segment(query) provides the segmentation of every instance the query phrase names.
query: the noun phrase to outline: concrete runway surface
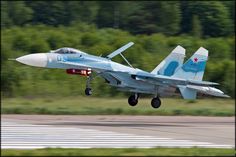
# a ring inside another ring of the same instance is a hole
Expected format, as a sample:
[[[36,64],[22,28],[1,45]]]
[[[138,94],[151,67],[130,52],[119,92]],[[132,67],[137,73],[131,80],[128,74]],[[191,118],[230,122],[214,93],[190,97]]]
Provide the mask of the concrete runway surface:
[[[8,148],[25,149],[45,148],[48,147],[54,148],[58,147],[63,148],[134,148],[169,147],[192,147],[223,148],[235,148],[235,117],[226,117],[174,116],[112,116],[106,115],[102,116],[76,115],[12,115],[2,115],[1,136],[1,148],[4,149]]]

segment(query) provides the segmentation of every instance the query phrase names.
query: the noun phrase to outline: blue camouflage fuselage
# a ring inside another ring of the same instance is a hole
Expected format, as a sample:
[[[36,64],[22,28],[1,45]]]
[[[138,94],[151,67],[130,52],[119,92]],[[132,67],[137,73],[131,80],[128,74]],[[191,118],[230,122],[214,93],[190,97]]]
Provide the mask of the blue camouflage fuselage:
[[[47,53],[47,57],[48,59],[46,67],[49,68],[70,69],[87,69],[89,68],[79,67],[76,65],[62,64],[63,62],[66,63],[72,63],[70,62],[77,63],[83,65],[87,67],[91,67],[92,69],[96,69],[95,73],[96,72],[102,77],[107,80],[108,80],[110,85],[118,87],[127,88],[126,90],[131,91],[139,90],[139,92],[148,93],[155,93],[155,85],[148,84],[140,81],[138,81],[131,77],[129,76],[138,74],[141,75],[149,75],[151,74],[147,72],[139,69],[130,67],[114,62],[109,59],[101,57],[91,55],[83,53],[84,54],[65,54]]]

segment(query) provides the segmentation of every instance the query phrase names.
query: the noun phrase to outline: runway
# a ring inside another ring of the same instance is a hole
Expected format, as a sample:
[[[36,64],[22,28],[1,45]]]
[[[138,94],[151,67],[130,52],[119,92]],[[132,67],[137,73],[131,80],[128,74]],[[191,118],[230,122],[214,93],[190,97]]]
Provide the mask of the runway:
[[[41,115],[2,115],[1,136],[1,149],[10,149],[14,148],[19,149],[26,149],[45,148],[49,147],[54,148],[142,148],[165,147],[195,147],[218,148],[234,148],[235,144],[234,117],[202,117],[180,116],[98,116],[81,116],[76,115],[72,116],[60,115],[55,116]]]

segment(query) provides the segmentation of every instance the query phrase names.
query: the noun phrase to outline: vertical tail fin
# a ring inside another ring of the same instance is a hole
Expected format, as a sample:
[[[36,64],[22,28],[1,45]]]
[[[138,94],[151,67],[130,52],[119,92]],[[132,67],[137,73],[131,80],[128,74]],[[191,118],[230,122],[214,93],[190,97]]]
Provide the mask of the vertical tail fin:
[[[156,74],[168,76],[172,76],[175,72],[178,67],[182,66],[185,55],[185,49],[182,47],[178,45],[162,62],[150,73],[155,74]]]
[[[201,81],[203,77],[207,60],[208,58],[208,50],[202,47],[201,47],[180,67],[172,77],[197,80]],[[196,99],[197,93],[197,91],[192,89],[187,88],[186,86],[179,86],[180,92],[184,99]]]
[[[200,47],[182,66],[183,67],[179,68],[173,76],[174,77],[189,79],[198,80],[202,80],[204,73],[206,64],[208,57],[208,50],[202,47]]]

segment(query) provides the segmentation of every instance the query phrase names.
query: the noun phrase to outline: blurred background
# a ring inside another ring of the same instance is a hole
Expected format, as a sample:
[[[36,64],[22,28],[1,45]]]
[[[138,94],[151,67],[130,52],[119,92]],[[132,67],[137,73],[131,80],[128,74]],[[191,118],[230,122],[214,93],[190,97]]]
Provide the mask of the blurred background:
[[[16,97],[36,97],[71,96],[84,95],[86,77],[74,75],[68,75],[64,70],[54,69],[46,69],[26,66],[12,61],[8,61],[8,58],[16,58],[23,55],[34,53],[47,52],[52,49],[57,49],[61,47],[72,47],[94,55],[100,55],[105,56],[128,42],[132,41],[136,44],[123,53],[134,67],[149,71],[153,70],[178,44],[186,48],[186,56],[185,61],[189,57],[201,46],[209,50],[209,59],[206,67],[206,71],[203,79],[209,81],[217,82],[221,84],[219,88],[235,99],[235,1],[1,1],[1,95],[3,98]],[[104,83],[104,79],[96,78],[92,83],[93,95],[101,97],[121,97],[127,95],[127,93],[120,92]],[[126,64],[120,57],[116,57],[115,61]]]

